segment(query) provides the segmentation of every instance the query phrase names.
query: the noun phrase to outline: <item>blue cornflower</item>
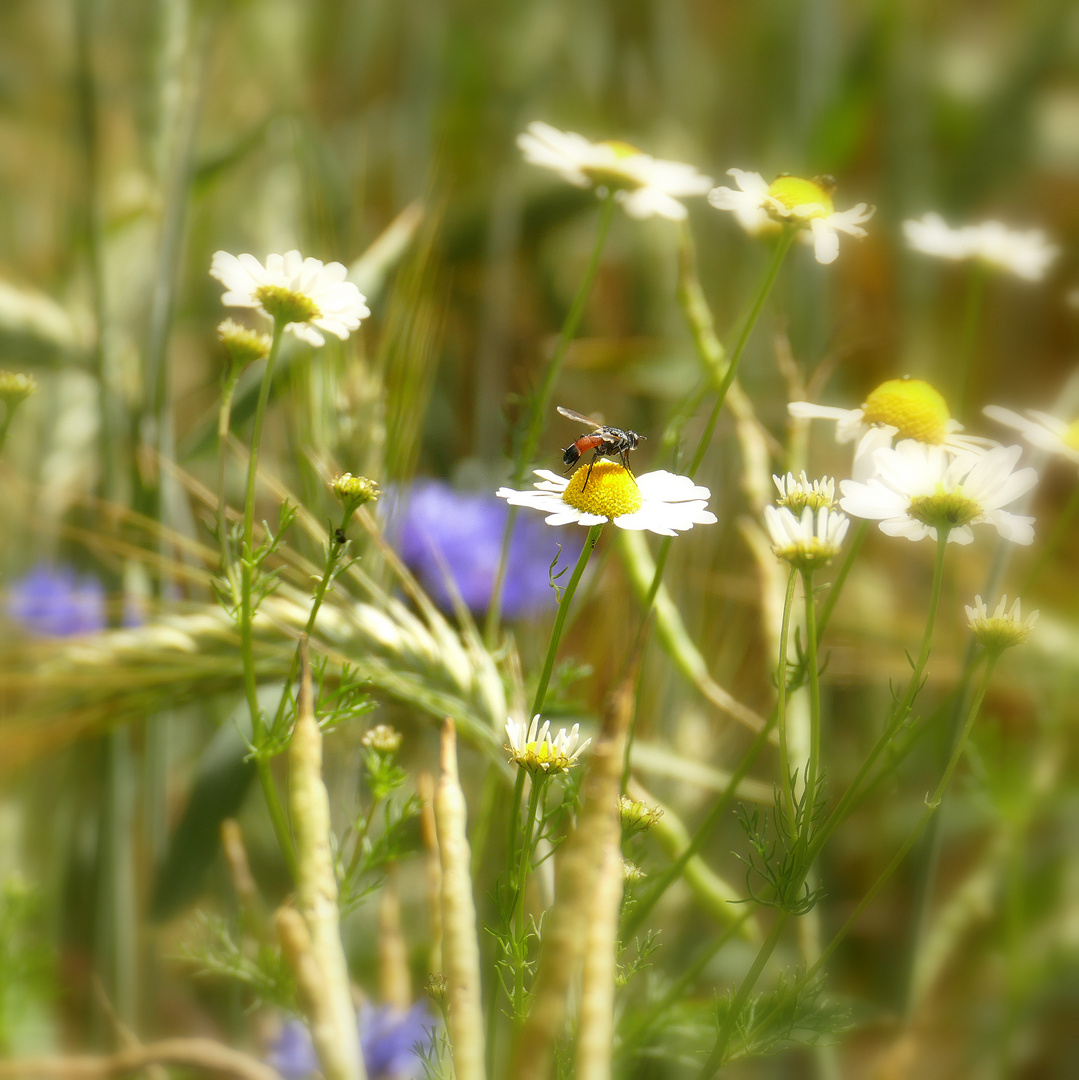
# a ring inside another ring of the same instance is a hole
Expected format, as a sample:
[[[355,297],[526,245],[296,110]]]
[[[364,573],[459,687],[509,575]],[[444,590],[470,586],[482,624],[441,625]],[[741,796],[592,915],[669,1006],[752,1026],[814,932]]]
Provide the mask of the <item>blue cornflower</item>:
[[[446,580],[447,570],[467,607],[474,613],[484,613],[489,605],[508,513],[507,505],[492,495],[463,493],[440,481],[422,480],[397,497],[389,518],[389,530],[403,559],[435,602],[446,611],[452,608],[451,593]],[[573,564],[579,554],[583,538],[566,536],[557,537],[538,520],[523,515],[514,523],[503,593],[502,613],[509,619],[527,617],[555,607],[556,595],[550,586],[549,566],[562,545],[559,567]]]
[[[51,568],[42,563],[9,586],[5,610],[10,618],[32,633],[44,637],[66,637],[99,631],[106,626],[106,596],[102,583],[91,576],[78,577],[71,567]]]
[[[405,1012],[386,1006],[363,1006],[357,1018],[360,1040],[369,1080],[420,1080],[424,1075],[423,1060],[417,1050],[430,1051],[437,1024],[424,1002],[418,1002]],[[268,1063],[276,1069],[285,1080],[306,1080],[318,1071],[318,1062],[307,1029],[300,1020],[287,1019],[267,1058]]]

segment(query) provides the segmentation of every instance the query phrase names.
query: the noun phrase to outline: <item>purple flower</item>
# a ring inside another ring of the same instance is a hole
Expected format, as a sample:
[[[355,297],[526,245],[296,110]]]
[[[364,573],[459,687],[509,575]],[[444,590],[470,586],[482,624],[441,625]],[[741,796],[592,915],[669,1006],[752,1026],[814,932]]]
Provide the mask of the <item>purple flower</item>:
[[[399,494],[389,515],[389,533],[395,540],[402,558],[437,604],[447,611],[452,609],[451,590],[447,583],[447,572],[466,606],[474,613],[484,613],[489,605],[509,508],[493,495],[461,493],[441,481],[417,481],[407,492]],[[549,566],[562,545],[558,568],[573,565],[583,544],[583,537],[556,535],[538,518],[521,515],[514,524],[503,591],[503,612],[508,619],[521,618],[553,609],[558,599],[549,582]]]
[[[417,1050],[430,1051],[437,1023],[423,1002],[418,1002],[405,1012],[386,1006],[364,1005],[357,1018],[360,1040],[369,1080],[420,1080],[424,1075],[423,1060]],[[306,1080],[318,1071],[318,1062],[307,1029],[300,1020],[287,1019],[267,1058],[267,1062],[277,1070],[285,1080]]]
[[[10,618],[32,633],[44,637],[64,637],[95,632],[106,626],[106,600],[104,586],[92,576],[78,577],[72,567],[53,568],[40,564],[27,574],[10,585],[5,608]]]

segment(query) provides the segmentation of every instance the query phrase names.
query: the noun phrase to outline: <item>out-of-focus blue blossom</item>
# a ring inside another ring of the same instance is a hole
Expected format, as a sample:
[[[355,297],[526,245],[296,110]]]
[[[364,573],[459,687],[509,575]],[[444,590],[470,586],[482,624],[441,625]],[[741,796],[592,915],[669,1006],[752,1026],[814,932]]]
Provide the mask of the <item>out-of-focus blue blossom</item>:
[[[423,1060],[417,1050],[430,1051],[438,1024],[423,1002],[418,1002],[405,1012],[389,1007],[363,1006],[357,1018],[360,1040],[369,1080],[420,1080],[424,1075]],[[267,1062],[277,1070],[285,1080],[305,1080],[318,1071],[318,1062],[306,1027],[299,1020],[289,1019],[283,1024],[281,1032],[267,1056]]]
[[[408,491],[397,494],[389,511],[388,529],[403,559],[438,605],[448,611],[452,609],[451,592],[446,580],[447,570],[466,606],[477,615],[488,609],[509,508],[492,494],[461,493],[442,481],[425,480],[415,483]],[[521,514],[514,525],[501,606],[506,619],[522,618],[554,608],[557,597],[549,582],[549,566],[562,545],[558,568],[573,565],[585,539],[564,531],[558,535],[537,518]]]
[[[99,631],[106,626],[106,596],[102,583],[91,576],[78,577],[71,567],[52,568],[42,564],[9,585],[5,609],[9,617],[31,633],[44,637],[66,637]]]

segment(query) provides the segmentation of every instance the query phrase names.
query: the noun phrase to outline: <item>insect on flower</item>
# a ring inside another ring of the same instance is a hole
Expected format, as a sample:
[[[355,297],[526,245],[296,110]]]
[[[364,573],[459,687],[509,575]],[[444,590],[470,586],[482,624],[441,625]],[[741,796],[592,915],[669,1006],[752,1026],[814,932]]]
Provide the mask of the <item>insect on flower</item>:
[[[594,431],[581,435],[563,451],[563,462],[570,468],[574,467],[582,456],[590,450],[594,452],[583,486],[586,486],[596,461],[602,457],[620,458],[623,466],[632,475],[628,462],[628,453],[637,448],[639,441],[647,438],[634,431],[604,425],[575,411],[558,406],[557,411],[564,417],[592,427]]]

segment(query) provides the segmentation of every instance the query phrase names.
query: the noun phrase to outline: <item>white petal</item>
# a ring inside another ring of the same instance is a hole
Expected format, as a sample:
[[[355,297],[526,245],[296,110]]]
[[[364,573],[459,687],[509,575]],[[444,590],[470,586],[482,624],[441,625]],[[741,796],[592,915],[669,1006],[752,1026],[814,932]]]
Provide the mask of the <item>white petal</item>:
[[[826,265],[834,261],[838,255],[839,249],[838,235],[827,219],[813,218],[810,225],[814,239],[814,248],[816,260],[820,263]]]

